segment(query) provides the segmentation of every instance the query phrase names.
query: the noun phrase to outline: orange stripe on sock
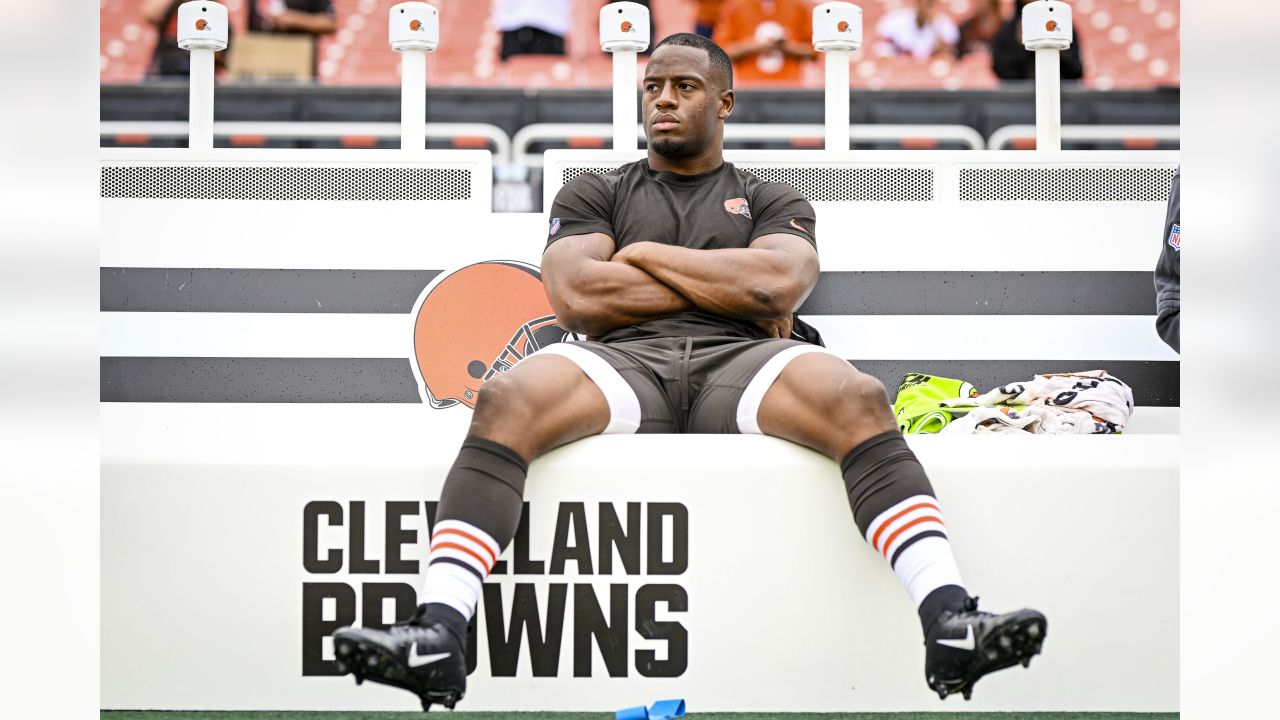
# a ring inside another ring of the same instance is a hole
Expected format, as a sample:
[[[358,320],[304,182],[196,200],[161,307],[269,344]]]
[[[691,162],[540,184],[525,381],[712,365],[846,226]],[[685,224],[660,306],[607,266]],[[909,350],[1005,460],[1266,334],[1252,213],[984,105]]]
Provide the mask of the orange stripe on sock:
[[[485,565],[491,568],[496,562],[496,557],[491,550],[488,544],[476,537],[462,530],[451,528],[443,528],[436,531],[432,536],[432,544],[442,535],[447,534],[452,534],[457,535],[474,543],[484,551],[489,560]]]
[[[936,504],[928,502],[923,502],[911,506],[899,512],[886,520],[877,530],[872,539],[872,545],[878,551],[880,551],[879,539],[881,534],[896,520],[913,511],[926,508],[934,510],[940,514],[940,509]]]
[[[936,522],[943,525],[941,518],[934,516],[923,516],[905,524],[888,537],[883,550],[880,550],[885,557],[888,558],[888,550],[892,546],[894,541],[907,530],[916,525],[926,522]]]
[[[445,542],[433,543],[432,548],[433,552],[438,549],[454,549],[465,553],[476,559],[484,567],[486,574],[491,571],[492,566],[488,563],[479,555],[467,547],[459,544],[445,541]]]

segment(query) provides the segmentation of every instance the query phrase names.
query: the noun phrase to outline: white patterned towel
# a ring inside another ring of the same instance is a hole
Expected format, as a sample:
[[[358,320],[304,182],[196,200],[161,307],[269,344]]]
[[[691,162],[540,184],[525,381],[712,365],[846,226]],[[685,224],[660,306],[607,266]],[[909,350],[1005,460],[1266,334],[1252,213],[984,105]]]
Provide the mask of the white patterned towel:
[[[1008,384],[975,398],[959,398],[941,401],[942,405],[959,410],[970,408],[970,412],[944,429],[946,433],[957,434],[994,431],[1011,431],[1044,434],[1109,434],[1122,432],[1133,410],[1133,395],[1130,387],[1104,370],[1038,375],[1030,381]]]

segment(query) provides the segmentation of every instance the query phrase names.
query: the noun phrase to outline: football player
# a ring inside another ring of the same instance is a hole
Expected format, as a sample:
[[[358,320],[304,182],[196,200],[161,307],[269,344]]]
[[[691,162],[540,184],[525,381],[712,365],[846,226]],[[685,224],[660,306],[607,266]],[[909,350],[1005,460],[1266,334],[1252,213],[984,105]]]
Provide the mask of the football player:
[[[1045,639],[1046,619],[1034,609],[996,615],[978,610],[953,557],[944,517],[925,472],[899,431],[883,384],[824,348],[794,313],[817,283],[819,272],[814,208],[790,185],[762,181],[722,159],[724,123],[735,108],[731,63],[721,47],[701,36],[683,33],[668,37],[656,46],[643,78],[643,109],[648,157],[601,175],[584,173],[561,188],[550,210],[550,231],[541,267],[547,295],[561,326],[590,339],[551,344],[483,384],[463,446],[445,481],[434,527],[421,607],[411,619],[386,629],[343,629],[333,635],[337,668],[363,679],[405,688],[429,704],[452,706],[465,694],[465,633],[486,577],[518,527],[528,463],[552,448],[600,433],[755,433],[783,438],[823,453],[839,463],[855,523],[865,538],[889,562],[917,609],[926,644],[925,680],[941,698],[957,692],[968,698],[975,682],[989,672],[1031,661]]]

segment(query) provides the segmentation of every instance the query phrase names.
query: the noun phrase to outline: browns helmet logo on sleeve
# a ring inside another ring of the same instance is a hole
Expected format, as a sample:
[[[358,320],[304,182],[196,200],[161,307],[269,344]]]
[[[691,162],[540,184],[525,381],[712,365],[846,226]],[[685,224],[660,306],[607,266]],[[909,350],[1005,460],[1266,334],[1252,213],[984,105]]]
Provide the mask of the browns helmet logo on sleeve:
[[[516,261],[485,261],[442,274],[426,287],[417,300],[413,313],[413,369],[423,401],[438,409],[461,404],[474,409],[482,384],[495,375],[505,372],[541,347],[568,339],[570,334],[558,325],[536,266]]]

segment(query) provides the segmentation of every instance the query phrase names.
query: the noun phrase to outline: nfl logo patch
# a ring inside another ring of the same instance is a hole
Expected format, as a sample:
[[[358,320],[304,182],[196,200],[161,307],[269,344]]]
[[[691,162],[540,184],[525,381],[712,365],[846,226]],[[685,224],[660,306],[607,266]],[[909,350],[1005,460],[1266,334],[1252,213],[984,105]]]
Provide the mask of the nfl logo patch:
[[[1178,223],[1174,223],[1168,239],[1168,244],[1178,252],[1180,252],[1180,226]]]
[[[554,236],[559,230],[561,226],[561,222],[559,218],[552,218],[550,222],[549,232],[549,236]]]

